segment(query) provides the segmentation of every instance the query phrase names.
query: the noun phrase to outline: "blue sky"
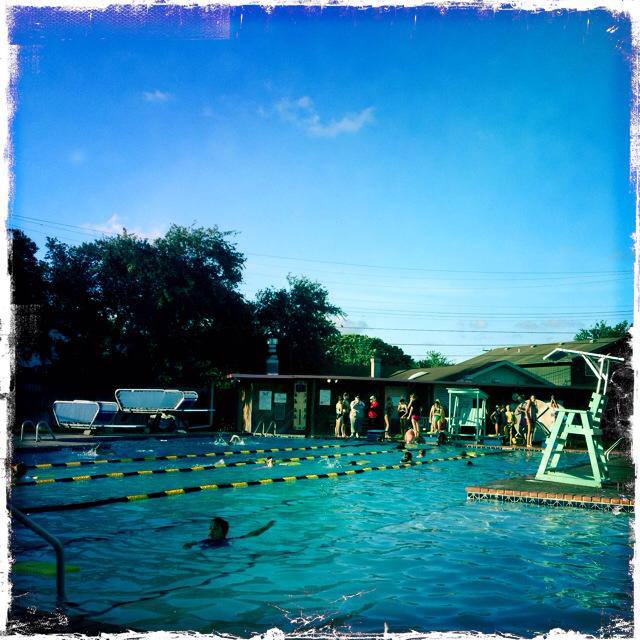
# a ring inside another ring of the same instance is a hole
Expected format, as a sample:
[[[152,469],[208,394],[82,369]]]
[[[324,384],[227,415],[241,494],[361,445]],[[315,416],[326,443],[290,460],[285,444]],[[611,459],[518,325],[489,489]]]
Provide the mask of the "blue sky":
[[[540,13],[418,9],[376,10],[279,8],[268,13],[258,7],[214,11],[156,8],[148,12],[75,14],[29,9],[17,10],[11,37],[20,47],[13,132],[14,188],[10,224],[23,228],[42,246],[47,233],[73,243],[124,227],[153,238],[173,223],[211,225],[238,232],[237,245],[248,257],[242,291],[249,297],[264,286],[283,286],[287,272],[322,281],[347,315],[344,324],[399,345],[416,357],[433,348],[459,361],[494,345],[547,342],[570,338],[576,330],[601,318],[614,322],[632,318],[633,200],[629,181],[630,27],[626,19],[601,12]]]

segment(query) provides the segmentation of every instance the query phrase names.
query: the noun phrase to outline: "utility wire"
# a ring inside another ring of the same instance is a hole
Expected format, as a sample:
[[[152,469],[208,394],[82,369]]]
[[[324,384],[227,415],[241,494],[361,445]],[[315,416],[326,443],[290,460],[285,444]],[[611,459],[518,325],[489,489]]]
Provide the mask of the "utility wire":
[[[441,269],[417,267],[406,267],[333,261],[249,252],[245,252],[245,255],[291,261],[344,266],[350,266],[371,269],[411,271],[430,273],[484,274],[491,275],[501,274],[510,276],[519,275],[525,276],[532,275],[558,275],[567,277],[585,275],[599,275],[630,274],[633,270],[585,271],[494,271],[450,269]],[[73,225],[52,220],[11,213],[10,217],[38,222],[62,227],[78,229],[89,236],[91,231],[101,236],[118,235],[87,226]]]

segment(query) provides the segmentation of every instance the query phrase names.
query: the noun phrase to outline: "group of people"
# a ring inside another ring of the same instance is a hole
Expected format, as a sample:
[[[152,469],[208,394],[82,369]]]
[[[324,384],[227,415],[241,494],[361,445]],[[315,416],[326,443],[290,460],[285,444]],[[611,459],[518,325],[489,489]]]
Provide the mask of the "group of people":
[[[391,397],[387,398],[384,407],[381,407],[375,395],[371,395],[366,405],[357,394],[351,401],[348,393],[344,393],[337,401],[335,407],[336,413],[335,436],[339,438],[359,438],[365,421],[369,429],[377,429],[383,426],[385,439],[390,438],[397,424],[398,431],[404,435],[405,442],[420,438],[420,420],[423,415],[423,406],[418,396],[414,393],[410,394],[408,403],[403,396],[395,406]],[[447,418],[444,406],[436,399],[429,413],[429,435],[435,435],[445,430]]]
[[[376,429],[379,425],[381,414],[384,418],[385,436],[389,434],[391,415],[393,411],[391,400],[387,399],[383,413],[375,395],[371,395],[367,405],[361,400],[359,395],[355,395],[354,399],[350,401],[348,392],[338,399],[335,407],[336,413],[335,436],[339,438],[359,438],[366,418],[368,429]],[[349,427],[349,434],[346,433]]]
[[[510,403],[496,405],[488,420],[493,425],[495,436],[503,436],[505,444],[524,445],[531,449],[536,423],[540,415],[537,398],[532,394],[527,400],[522,397],[517,397],[517,403],[513,409]],[[557,401],[552,395],[548,406],[551,421],[554,421],[559,408]]]

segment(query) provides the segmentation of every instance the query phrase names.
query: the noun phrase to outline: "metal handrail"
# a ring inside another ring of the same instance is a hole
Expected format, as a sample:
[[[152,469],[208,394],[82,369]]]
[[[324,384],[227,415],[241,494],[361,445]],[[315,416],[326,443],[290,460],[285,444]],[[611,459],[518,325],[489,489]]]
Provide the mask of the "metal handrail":
[[[610,458],[611,453],[612,453],[617,445],[625,439],[624,435],[623,437],[621,437],[610,446],[604,453],[605,459],[608,461]]]
[[[65,558],[64,549],[60,541],[54,536],[48,532],[11,504],[9,503],[8,507],[15,519],[41,537],[53,547],[56,555],[56,586],[57,600],[58,604],[66,603],[65,578]]]
[[[25,429],[29,428],[29,427],[35,430],[35,442],[39,442],[39,433],[41,429],[45,430],[46,429],[53,440],[57,440],[57,439],[47,421],[42,420],[37,423],[35,427],[31,420],[27,420],[22,423],[21,427],[20,436],[20,441],[23,442]]]
[[[264,421],[260,421],[252,435],[264,435],[265,433],[265,423]],[[260,431],[261,426],[262,427],[262,431]]]

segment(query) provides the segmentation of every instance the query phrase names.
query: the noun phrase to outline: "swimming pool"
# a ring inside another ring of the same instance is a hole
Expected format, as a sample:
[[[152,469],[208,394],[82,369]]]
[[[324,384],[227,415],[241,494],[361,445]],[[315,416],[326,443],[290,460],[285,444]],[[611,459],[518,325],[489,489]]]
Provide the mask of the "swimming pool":
[[[534,635],[557,627],[589,633],[605,632],[617,621],[626,622],[630,634],[632,598],[630,516],[625,514],[502,503],[466,501],[464,487],[483,481],[534,472],[540,453],[513,452],[474,458],[472,467],[457,459],[412,468],[365,473],[361,475],[203,492],[65,512],[39,513],[32,518],[64,541],[68,563],[79,570],[67,575],[67,596],[79,606],[69,610],[95,620],[137,630],[190,630],[244,634],[278,627],[286,631],[316,629],[381,633],[385,622],[391,631],[422,630],[459,630]],[[205,470],[14,488],[13,499],[17,507],[73,502],[203,484],[334,471],[399,462],[401,453],[389,447],[360,441],[340,448],[272,453],[276,460],[307,455],[353,454],[334,458],[320,458],[265,469],[263,464]],[[131,469],[156,469],[213,464],[221,458],[165,460],[34,470],[31,475],[56,477]],[[219,451],[210,439],[117,443],[107,457]],[[12,575],[13,590],[23,606],[51,609],[56,598],[52,576]],[[53,552],[29,531],[16,526],[13,547],[16,561],[53,560]],[[229,543],[221,547],[184,549],[184,543],[205,538],[211,516],[222,516],[230,522]],[[268,439],[250,439],[235,449],[335,445],[336,441]],[[427,447],[426,459],[454,456],[461,451],[453,447]],[[258,537],[233,539],[274,520],[275,524]],[[224,456],[225,462],[253,460],[264,454]],[[80,453],[68,452],[69,460],[82,460]]]

